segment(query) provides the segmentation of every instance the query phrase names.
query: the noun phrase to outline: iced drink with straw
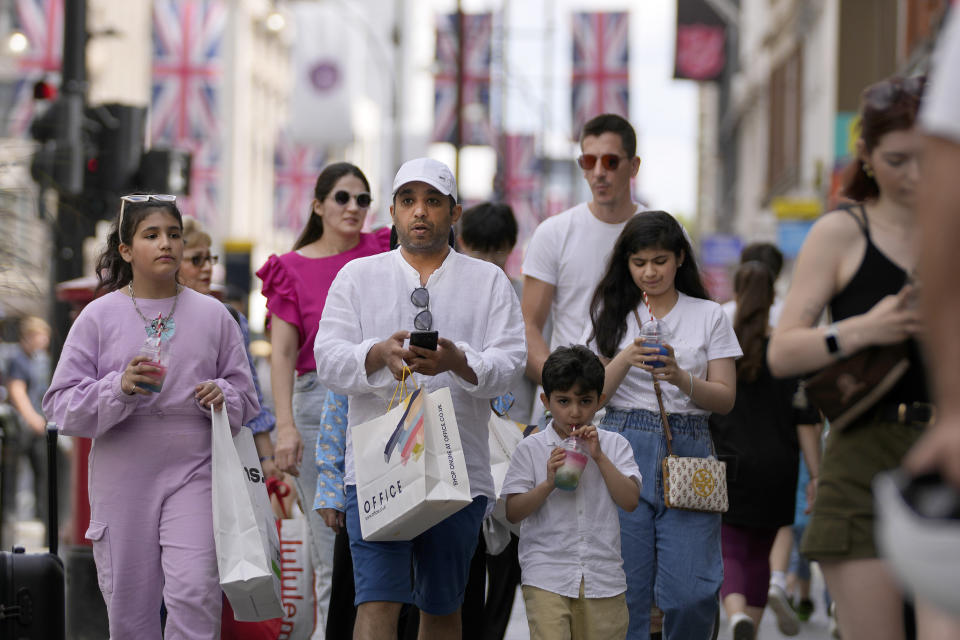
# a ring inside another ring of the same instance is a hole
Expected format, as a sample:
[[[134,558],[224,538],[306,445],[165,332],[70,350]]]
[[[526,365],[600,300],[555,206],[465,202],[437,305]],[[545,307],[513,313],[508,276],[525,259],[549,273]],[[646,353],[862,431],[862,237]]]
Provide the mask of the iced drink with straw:
[[[659,355],[668,355],[668,351],[663,344],[663,332],[660,321],[654,316],[645,291],[641,294],[649,316],[649,321],[644,322],[640,328],[640,339],[643,347],[658,349]],[[665,363],[658,360],[651,360],[644,363],[657,368],[664,367]]]
[[[571,435],[564,440],[561,446],[565,454],[564,464],[555,472],[555,488],[567,491],[574,491],[578,486],[581,475],[587,463],[587,456],[576,437]],[[571,430],[577,427],[572,425]]]
[[[143,344],[138,354],[148,359],[142,363],[159,369],[159,371],[144,371],[143,374],[152,378],[152,382],[137,382],[135,385],[153,393],[159,393],[162,389],[167,370],[164,360],[160,336],[148,338]]]

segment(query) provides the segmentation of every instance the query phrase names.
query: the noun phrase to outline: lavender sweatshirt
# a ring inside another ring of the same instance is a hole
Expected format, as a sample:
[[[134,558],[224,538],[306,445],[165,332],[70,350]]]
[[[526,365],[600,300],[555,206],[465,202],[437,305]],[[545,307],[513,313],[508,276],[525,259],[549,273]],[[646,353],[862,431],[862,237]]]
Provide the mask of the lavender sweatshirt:
[[[43,399],[43,412],[66,435],[94,438],[102,436],[118,424],[139,417],[189,421],[210,420],[210,409],[202,407],[195,399],[195,385],[213,379],[223,392],[231,425],[236,433],[241,425],[258,414],[259,407],[239,327],[220,302],[186,287],[181,290],[174,315],[176,330],[171,340],[166,342],[168,370],[161,393],[127,395],[122,392],[120,382],[126,366],[137,353],[147,336],[144,325],[129,296],[116,290],[90,303],[79,315],[70,330],[50,386]],[[137,304],[147,318],[156,318],[158,313],[169,314],[174,299],[138,299]]]

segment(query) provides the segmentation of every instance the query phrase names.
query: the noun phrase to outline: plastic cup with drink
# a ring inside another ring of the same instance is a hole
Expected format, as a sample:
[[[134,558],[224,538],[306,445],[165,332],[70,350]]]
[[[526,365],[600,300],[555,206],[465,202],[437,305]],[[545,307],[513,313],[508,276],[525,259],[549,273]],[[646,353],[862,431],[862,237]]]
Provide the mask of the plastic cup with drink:
[[[659,355],[670,355],[667,349],[663,344],[663,332],[658,319],[652,318],[648,321],[643,323],[640,329],[640,340],[643,347],[659,349]],[[649,360],[644,363],[657,368],[664,367],[665,363],[658,360]]]
[[[166,360],[161,341],[159,337],[151,337],[146,340],[138,352],[138,356],[142,356],[148,359],[142,363],[159,369],[159,371],[144,371],[143,374],[154,379],[150,382],[137,382],[136,386],[154,393],[159,393],[162,389],[167,371]]]
[[[567,491],[574,491],[578,486],[580,478],[588,460],[587,455],[576,437],[571,435],[562,442],[561,447],[564,451],[565,457],[563,464],[556,472],[554,484],[556,488]]]

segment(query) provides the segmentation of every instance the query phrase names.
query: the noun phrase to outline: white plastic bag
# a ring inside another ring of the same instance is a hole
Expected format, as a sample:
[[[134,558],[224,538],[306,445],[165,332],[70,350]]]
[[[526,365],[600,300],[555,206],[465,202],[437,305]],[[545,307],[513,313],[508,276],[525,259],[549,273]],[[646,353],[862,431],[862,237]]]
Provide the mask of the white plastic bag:
[[[280,597],[281,563],[278,535],[262,472],[250,430],[244,427],[236,438],[232,437],[225,407],[212,411],[212,495],[214,532],[221,587],[233,608],[236,621],[258,621],[282,617],[284,613]]]
[[[488,442],[490,453],[491,472],[493,477],[496,502],[489,518],[496,522],[486,523],[483,530],[488,549],[504,549],[509,542],[509,533],[519,534],[520,525],[511,523],[506,519],[505,508],[505,501],[501,495],[502,486],[513,454],[529,428],[527,425],[515,421],[506,416],[499,415],[492,410],[488,423]],[[490,551],[493,556],[499,551]]]

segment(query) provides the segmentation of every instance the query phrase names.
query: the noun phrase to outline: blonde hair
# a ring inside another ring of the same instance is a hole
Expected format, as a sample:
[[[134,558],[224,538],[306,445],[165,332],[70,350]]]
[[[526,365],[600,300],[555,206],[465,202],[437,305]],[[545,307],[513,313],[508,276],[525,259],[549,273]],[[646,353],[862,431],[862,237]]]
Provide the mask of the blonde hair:
[[[204,245],[208,247],[212,246],[212,238],[203,228],[202,224],[197,220],[189,216],[183,216],[183,238],[185,247],[192,248],[197,246]]]
[[[23,336],[36,333],[45,333],[49,335],[52,333],[50,325],[43,319],[35,316],[27,316],[22,318],[19,324],[20,335]]]

